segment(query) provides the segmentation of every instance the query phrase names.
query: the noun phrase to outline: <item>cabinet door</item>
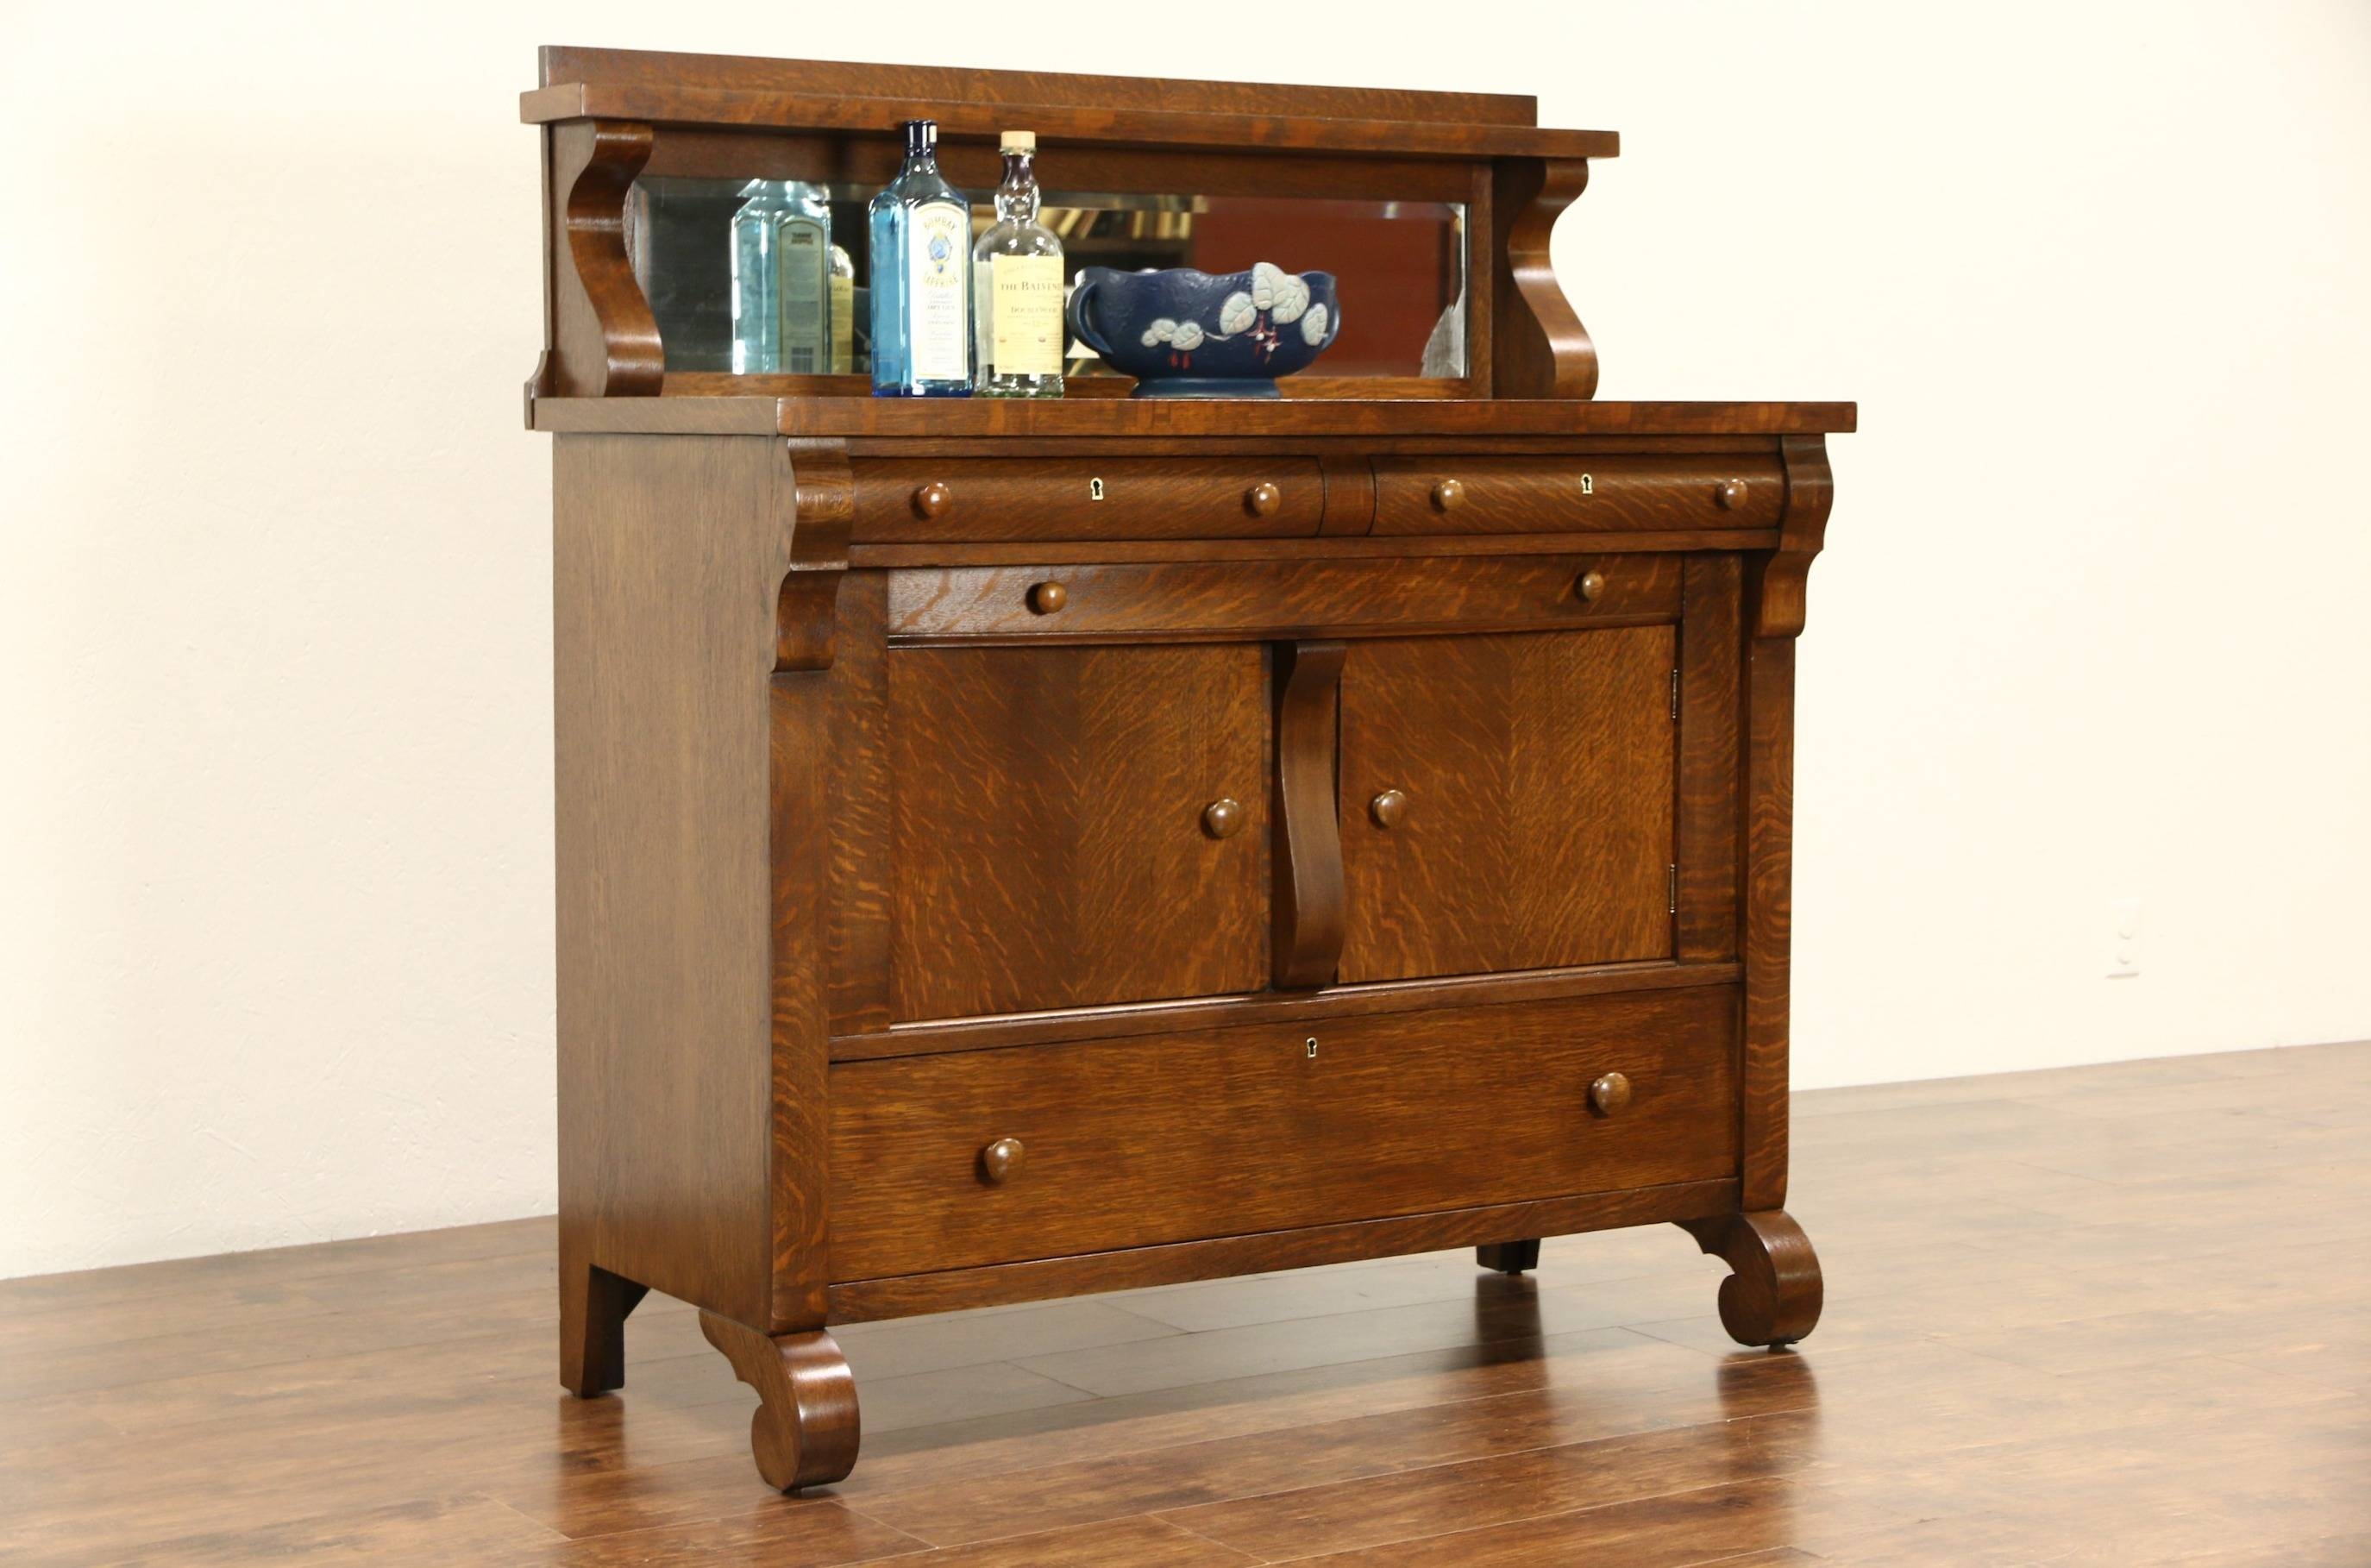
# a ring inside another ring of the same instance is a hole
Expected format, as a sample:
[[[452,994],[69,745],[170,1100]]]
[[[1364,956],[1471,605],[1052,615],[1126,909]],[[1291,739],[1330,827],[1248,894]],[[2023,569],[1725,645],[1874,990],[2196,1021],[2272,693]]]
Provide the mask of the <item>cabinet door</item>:
[[[1348,983],[1670,957],[1673,951],[1670,887],[1674,791],[1673,628],[1655,626],[1619,629],[1360,641],[1349,649],[1341,682],[1339,801],[1347,919],[1338,979]]]
[[[1256,990],[1266,976],[1269,799],[1266,651],[1257,645],[915,648],[893,650],[888,658],[892,867],[890,1008],[896,1020],[943,1018]]]

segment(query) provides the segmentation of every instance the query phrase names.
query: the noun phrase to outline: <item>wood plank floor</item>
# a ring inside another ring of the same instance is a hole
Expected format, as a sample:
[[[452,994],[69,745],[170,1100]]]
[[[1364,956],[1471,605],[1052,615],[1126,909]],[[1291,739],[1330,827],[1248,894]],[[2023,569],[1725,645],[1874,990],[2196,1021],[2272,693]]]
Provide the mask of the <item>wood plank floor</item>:
[[[864,1458],[848,1484],[796,1501],[763,1490],[745,1449],[750,1401],[680,1306],[653,1298],[630,1322],[625,1393],[580,1403],[556,1387],[551,1224],[532,1221],[0,1283],[0,1562],[19,1564],[330,1562],[817,1565],[891,1559],[942,1565],[1213,1565],[1288,1561],[1459,1564],[2153,1563],[2371,1564],[2371,1043],[2195,1057],[1798,1096],[1791,1205],[1826,1262],[1827,1315],[1798,1354],[1733,1354],[1713,1314],[1719,1269],[1673,1228],[1551,1240],[1534,1278],[1481,1276],[1464,1251],[846,1329],[864,1409]]]

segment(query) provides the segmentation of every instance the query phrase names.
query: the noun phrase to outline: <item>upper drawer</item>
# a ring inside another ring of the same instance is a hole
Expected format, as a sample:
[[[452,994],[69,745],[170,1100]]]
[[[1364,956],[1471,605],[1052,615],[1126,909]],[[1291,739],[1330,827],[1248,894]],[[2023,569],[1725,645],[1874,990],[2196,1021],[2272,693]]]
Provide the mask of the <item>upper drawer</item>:
[[[1784,472],[1775,459],[1745,455],[1662,456],[1629,455],[1597,456],[1376,458],[1375,535],[1488,534],[1657,530],[1766,529],[1777,526],[1785,503]]]
[[[854,515],[851,538],[858,543],[931,543],[983,540],[1072,540],[1105,537],[1192,538],[1309,536],[1318,534],[1325,500],[1318,464],[1314,458],[1221,456],[1209,458],[1039,459],[914,458],[863,459],[853,462]]]
[[[1547,628],[1677,618],[1681,608],[1684,558],[1675,554],[1599,553],[1340,561],[1200,561],[900,570],[889,574],[888,634],[902,639],[1000,638],[1061,639],[1235,635],[1255,637],[1362,635],[1383,631]]]

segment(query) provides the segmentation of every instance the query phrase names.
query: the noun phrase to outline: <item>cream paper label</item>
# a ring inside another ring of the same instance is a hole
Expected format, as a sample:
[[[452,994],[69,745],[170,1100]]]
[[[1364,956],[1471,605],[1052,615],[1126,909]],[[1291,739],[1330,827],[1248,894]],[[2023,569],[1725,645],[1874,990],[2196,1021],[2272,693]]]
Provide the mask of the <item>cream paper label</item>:
[[[970,240],[969,214],[963,206],[941,202],[913,209],[908,262],[908,376],[911,381],[968,381],[969,297],[966,276]]]
[[[992,259],[993,293],[991,298],[993,373],[1001,375],[1047,375],[1059,374],[1062,368],[1064,296],[1061,258],[1055,256],[999,256]]]

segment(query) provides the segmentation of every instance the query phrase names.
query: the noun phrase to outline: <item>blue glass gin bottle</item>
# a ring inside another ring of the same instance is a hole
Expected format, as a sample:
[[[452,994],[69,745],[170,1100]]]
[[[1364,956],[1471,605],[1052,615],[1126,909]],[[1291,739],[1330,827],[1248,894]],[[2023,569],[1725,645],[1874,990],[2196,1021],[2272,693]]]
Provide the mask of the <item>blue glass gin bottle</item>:
[[[905,121],[906,156],[899,175],[870,203],[872,361],[874,396],[968,396],[972,387],[971,237],[968,202],[940,175],[935,159],[936,122],[925,120]]]

